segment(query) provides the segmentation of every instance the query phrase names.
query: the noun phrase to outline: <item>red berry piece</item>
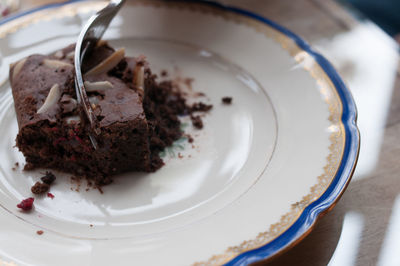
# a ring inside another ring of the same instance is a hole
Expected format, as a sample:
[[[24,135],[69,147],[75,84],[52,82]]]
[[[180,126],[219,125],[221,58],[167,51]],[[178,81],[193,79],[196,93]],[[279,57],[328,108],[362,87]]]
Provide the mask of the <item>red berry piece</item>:
[[[51,198],[52,200],[55,196],[51,193],[49,192],[48,194],[47,192],[47,197]]]
[[[23,210],[23,211],[27,211],[31,210],[33,206],[34,198],[30,197],[30,198],[25,199],[21,201],[22,202],[18,204],[17,207]]]
[[[10,13],[10,9],[9,8],[5,8],[2,12],[1,14],[2,16],[6,16]]]

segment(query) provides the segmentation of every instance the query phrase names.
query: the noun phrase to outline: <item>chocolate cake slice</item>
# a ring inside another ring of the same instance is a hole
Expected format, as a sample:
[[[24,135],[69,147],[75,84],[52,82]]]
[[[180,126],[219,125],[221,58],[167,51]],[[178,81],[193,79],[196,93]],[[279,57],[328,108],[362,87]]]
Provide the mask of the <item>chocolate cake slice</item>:
[[[110,176],[127,171],[139,171],[152,172],[164,165],[158,153],[182,136],[178,115],[189,115],[192,110],[180,92],[174,89],[171,82],[165,82],[158,84],[143,58],[125,58],[123,49],[115,50],[102,41],[93,51],[83,66],[85,85],[89,99],[99,122],[101,133],[96,137],[99,148],[94,150],[88,137],[88,127],[81,108],[77,103],[74,84],[74,73],[73,58],[74,44],[51,55],[32,55],[13,64],[10,68],[10,79],[19,129],[16,141],[16,145],[24,155],[27,163],[24,169],[32,169],[38,167],[51,168],[93,179],[99,185],[111,182]]]

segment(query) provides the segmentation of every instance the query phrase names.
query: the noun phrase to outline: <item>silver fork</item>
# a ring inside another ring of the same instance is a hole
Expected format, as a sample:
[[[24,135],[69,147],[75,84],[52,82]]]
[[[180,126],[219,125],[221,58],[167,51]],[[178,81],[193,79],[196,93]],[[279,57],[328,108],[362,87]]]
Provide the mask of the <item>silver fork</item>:
[[[76,44],[74,61],[76,74],[75,79],[75,86],[78,103],[81,105],[86,115],[90,125],[90,130],[89,137],[94,148],[97,149],[98,145],[95,136],[100,134],[100,130],[98,127],[98,122],[87,96],[81,70],[81,66],[86,54],[90,52],[101,38],[112,20],[125,2],[125,0],[111,0],[109,4],[103,9],[99,11],[94,15],[92,16],[84,27],[79,36]]]

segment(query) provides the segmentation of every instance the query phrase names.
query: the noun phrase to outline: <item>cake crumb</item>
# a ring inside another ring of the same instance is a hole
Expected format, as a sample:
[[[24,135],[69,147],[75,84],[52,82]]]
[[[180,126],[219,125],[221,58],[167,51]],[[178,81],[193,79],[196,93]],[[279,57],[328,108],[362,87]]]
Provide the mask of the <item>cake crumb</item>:
[[[42,183],[38,181],[39,182],[36,182],[31,188],[31,192],[34,194],[38,194],[36,195],[42,194],[48,191],[50,187],[50,185],[45,183]]]
[[[93,227],[93,224],[88,225],[91,227]]]
[[[11,170],[16,171],[16,168],[14,167],[11,168],[13,169]]]
[[[45,232],[43,230],[39,230],[36,232],[38,235],[41,235]]]
[[[95,187],[92,182],[91,180],[87,179],[86,180],[86,186],[85,191],[87,192],[91,190],[91,188],[95,188]]]
[[[74,188],[71,187],[72,192],[73,191],[80,192],[81,182],[82,181],[81,178],[73,176],[70,177],[71,184],[72,184],[76,183],[76,187]]]
[[[161,77],[167,77],[168,75],[168,74],[167,70],[162,70],[161,73]]]
[[[205,97],[205,93],[201,92],[197,92],[197,94],[196,92],[194,96],[197,97]]]
[[[50,185],[56,180],[56,176],[50,171],[46,171],[46,172],[45,176],[41,177],[42,182],[48,185]]]
[[[31,210],[33,206],[34,198],[30,197],[30,198],[25,199],[20,202],[17,206],[19,208],[23,210],[23,211],[27,211]]]
[[[25,164],[24,169],[26,171],[33,170],[35,167],[33,164],[28,162],[28,163]]]
[[[230,105],[232,102],[232,97],[223,97],[222,99],[222,103],[226,105]]]
[[[178,153],[178,158],[182,159],[184,156],[180,153]]]
[[[193,126],[198,129],[202,129],[203,128],[203,124],[202,120],[200,116],[197,116],[191,115],[191,118]]]
[[[213,105],[209,105],[202,102],[198,102],[196,103],[195,103],[191,106],[190,111],[191,113],[196,112],[206,112],[212,109]]]
[[[15,165],[17,167],[19,167],[19,162],[16,162]]]

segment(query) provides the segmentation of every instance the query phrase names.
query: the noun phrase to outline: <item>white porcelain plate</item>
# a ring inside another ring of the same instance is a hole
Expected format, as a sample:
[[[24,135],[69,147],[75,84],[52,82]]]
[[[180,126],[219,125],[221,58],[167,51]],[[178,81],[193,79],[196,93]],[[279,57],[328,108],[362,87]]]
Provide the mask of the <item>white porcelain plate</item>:
[[[245,11],[208,2],[192,1],[128,1],[104,37],[115,47],[125,47],[129,56],[146,55],[155,74],[167,69],[171,78],[193,77],[192,90],[203,92],[208,96],[202,100],[213,104],[214,108],[205,118],[205,127],[200,132],[188,126],[184,129],[195,137],[193,145],[182,139],[164,153],[166,165],[154,174],[130,173],[116,177],[114,183],[103,188],[105,194],[70,181],[70,175],[57,173],[57,181],[50,191],[56,198],[36,197],[34,210],[28,213],[20,212],[16,206],[21,199],[32,196],[29,189],[40,177],[44,170],[22,171],[24,157],[14,146],[18,129],[8,77],[8,64],[33,53],[50,53],[74,42],[83,24],[93,13],[107,3],[74,1],[66,4],[51,5],[2,21],[0,27],[0,196],[0,262],[11,262],[22,265],[189,265],[246,264],[271,257],[293,245],[309,232],[319,215],[330,208],[342,194],[352,175],[358,154],[359,136],[355,123],[356,111],[351,95],[329,63],[293,33],[266,19]],[[233,105],[222,105],[221,97],[233,97]]]

